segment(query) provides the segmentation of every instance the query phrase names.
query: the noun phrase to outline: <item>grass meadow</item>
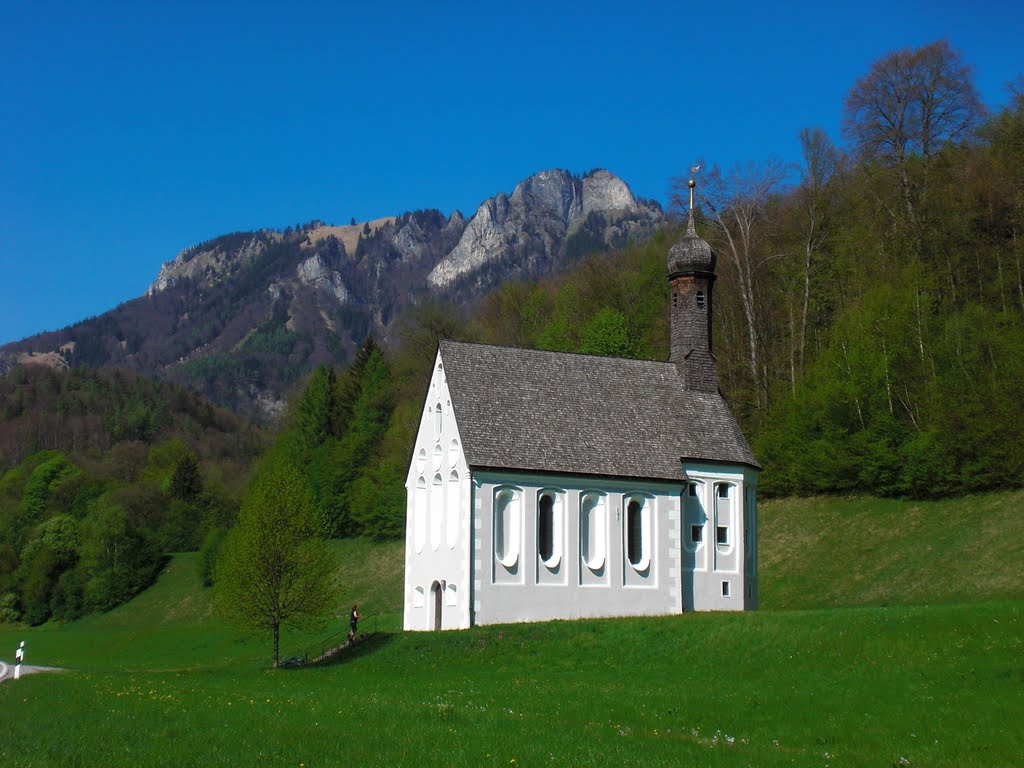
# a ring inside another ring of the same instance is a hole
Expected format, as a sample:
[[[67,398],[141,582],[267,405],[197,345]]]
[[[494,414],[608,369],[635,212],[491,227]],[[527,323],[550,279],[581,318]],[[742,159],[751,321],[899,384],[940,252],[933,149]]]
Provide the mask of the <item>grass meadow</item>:
[[[868,499],[827,499],[768,502],[761,507],[761,611],[745,614],[704,613],[670,617],[501,626],[432,634],[400,632],[402,546],[355,541],[338,542],[348,590],[335,622],[319,635],[284,634],[283,654],[296,653],[341,630],[345,606],[356,599],[377,628],[353,652],[325,666],[270,670],[268,640],[240,637],[217,620],[196,580],[194,555],[175,555],[157,584],[126,606],[76,623],[35,628],[0,627],[0,656],[10,659],[19,640],[26,639],[29,663],[63,666],[69,671],[0,683],[0,766],[220,766],[451,765],[996,766],[1021,764],[1024,751],[1024,569],[1021,565],[1021,492],[922,504]]]

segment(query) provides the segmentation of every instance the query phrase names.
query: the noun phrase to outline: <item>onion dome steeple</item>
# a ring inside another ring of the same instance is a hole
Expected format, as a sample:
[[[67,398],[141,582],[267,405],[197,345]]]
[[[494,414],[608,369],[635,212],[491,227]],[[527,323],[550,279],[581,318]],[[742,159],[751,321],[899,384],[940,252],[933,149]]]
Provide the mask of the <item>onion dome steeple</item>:
[[[697,235],[694,224],[693,200],[695,181],[690,179],[688,185],[690,189],[690,203],[687,230],[684,236],[671,247],[668,256],[668,272],[671,280],[673,275],[691,274],[695,272],[714,273],[716,262],[716,258],[709,244]]]
[[[686,389],[707,392],[718,392],[716,363],[712,351],[712,293],[715,276],[716,257],[708,243],[697,235],[694,225],[693,201],[695,181],[691,178],[688,184],[690,191],[690,208],[686,234],[670,248],[667,261],[668,277],[671,288],[670,323],[670,361],[677,365]]]

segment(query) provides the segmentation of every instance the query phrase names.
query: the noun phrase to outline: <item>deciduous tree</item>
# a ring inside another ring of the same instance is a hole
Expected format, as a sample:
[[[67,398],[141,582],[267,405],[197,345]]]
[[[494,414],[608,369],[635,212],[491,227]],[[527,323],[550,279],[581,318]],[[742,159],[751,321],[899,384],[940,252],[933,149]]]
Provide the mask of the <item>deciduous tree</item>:
[[[897,171],[906,214],[913,220],[916,216],[927,175],[920,184],[912,178],[908,164],[912,155],[920,155],[926,164],[947,144],[963,140],[979,125],[984,111],[980,98],[972,82],[971,70],[946,40],[940,40],[915,50],[905,49],[891,53],[875,62],[868,73],[854,84],[845,101],[843,131],[862,158],[890,165]]]
[[[337,565],[324,537],[328,529],[324,516],[317,511],[310,493],[298,471],[285,461],[271,457],[252,484],[240,511],[237,525],[229,534],[216,570],[216,604],[222,615],[243,629],[269,632],[272,637],[274,667],[279,665],[280,630],[282,626],[306,627],[319,625],[336,603],[338,594],[335,577]]]

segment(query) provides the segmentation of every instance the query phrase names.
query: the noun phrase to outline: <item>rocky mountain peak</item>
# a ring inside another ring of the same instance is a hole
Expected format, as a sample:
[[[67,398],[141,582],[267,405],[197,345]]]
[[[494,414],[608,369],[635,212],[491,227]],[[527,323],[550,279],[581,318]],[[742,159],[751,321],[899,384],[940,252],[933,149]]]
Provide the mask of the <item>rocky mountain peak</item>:
[[[520,182],[515,188],[510,199],[511,206],[530,210],[532,214],[539,216],[550,216],[562,220],[567,226],[582,213],[582,191],[576,179],[563,170],[549,170],[537,173]]]
[[[596,170],[581,178],[562,170],[555,169],[538,172],[517,184],[510,196],[500,193],[481,204],[476,214],[468,223],[457,246],[433,268],[428,277],[428,284],[435,289],[448,290],[457,282],[474,281],[474,276],[486,267],[491,269],[503,263],[511,267],[505,271],[524,275],[543,271],[564,252],[571,238],[594,216],[601,217],[591,228],[601,230],[595,238],[609,248],[649,234],[664,218],[659,207],[638,204],[625,181],[606,170]]]
[[[591,211],[610,211],[634,213],[638,210],[638,205],[629,187],[623,180],[606,170],[600,169],[584,177],[582,181],[582,214],[585,218]]]
[[[280,239],[280,235],[274,232],[263,230],[258,232],[241,232],[223,236],[182,250],[175,259],[162,264],[157,277],[145,293],[150,296],[162,292],[183,281],[189,280],[201,287],[209,287],[231,272],[261,256],[269,242]]]

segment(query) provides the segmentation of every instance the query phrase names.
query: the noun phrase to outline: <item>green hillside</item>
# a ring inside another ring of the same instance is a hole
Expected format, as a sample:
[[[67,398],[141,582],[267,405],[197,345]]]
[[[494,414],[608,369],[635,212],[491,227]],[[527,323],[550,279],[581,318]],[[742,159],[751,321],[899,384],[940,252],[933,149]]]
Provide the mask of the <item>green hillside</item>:
[[[5,648],[15,636],[31,637],[32,655],[39,664],[94,670],[192,670],[233,667],[243,664],[255,668],[266,665],[267,644],[264,638],[241,637],[213,615],[210,590],[200,588],[195,553],[174,554],[154,585],[133,600],[106,613],[92,615],[74,623],[48,625],[37,630],[0,630],[0,649]],[[299,633],[285,634],[285,655],[293,655],[347,628],[347,607],[358,600],[366,629],[400,629],[403,557],[399,542],[377,544],[361,538],[331,542],[342,564],[339,575],[344,587],[336,618],[320,632],[310,635]],[[0,651],[0,659],[8,655]]]
[[[67,625],[0,629],[0,649],[13,649],[26,638],[30,662],[67,667],[68,672],[0,683],[0,711],[17,713],[0,721],[0,764],[5,766],[146,765],[214,765],[328,766],[346,763],[412,765],[879,765],[976,766],[1013,765],[1024,750],[1024,736],[1005,724],[1024,718],[1020,661],[1023,650],[1020,491],[923,504],[857,499],[824,499],[766,503],[762,510],[761,565],[763,611],[747,614],[703,613],[672,617],[499,626],[444,633],[398,633],[403,558],[401,544],[351,540],[337,542],[346,588],[335,620],[318,635],[287,634],[282,653],[293,654],[338,631],[348,603],[359,600],[366,630],[381,629],[330,666],[269,670],[267,640],[235,636],[211,614],[208,594],[197,586],[195,554],[174,555],[154,586],[124,606]],[[954,534],[967,526],[977,534]]]
[[[765,501],[759,504],[759,567],[761,607],[765,609],[813,608],[834,606],[951,603],[1001,598],[1024,599],[1024,490],[921,502],[861,497],[827,497]]]

